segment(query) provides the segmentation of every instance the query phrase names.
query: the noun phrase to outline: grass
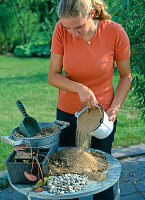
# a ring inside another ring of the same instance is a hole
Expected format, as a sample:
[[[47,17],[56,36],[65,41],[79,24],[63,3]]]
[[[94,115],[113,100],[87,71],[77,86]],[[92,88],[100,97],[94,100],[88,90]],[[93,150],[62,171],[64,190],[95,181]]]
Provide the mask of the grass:
[[[18,126],[23,119],[23,117],[16,105],[16,101],[20,99],[24,105],[29,115],[35,118],[40,122],[50,122],[54,121],[56,116],[55,114],[58,90],[48,84],[47,79],[48,72],[49,66],[49,59],[31,58],[18,58],[12,57],[0,56],[0,136],[10,136],[13,129]],[[145,129],[143,121],[140,120],[141,116],[140,111],[136,109],[135,103],[131,98],[127,97],[118,115],[118,124],[114,142],[113,145],[115,147],[122,146],[126,146],[130,145],[143,143],[145,142],[144,131]],[[5,142],[0,141],[0,170],[6,169],[4,162],[8,156],[12,151],[13,147]],[[118,72],[115,72],[113,83],[115,88],[119,77]]]

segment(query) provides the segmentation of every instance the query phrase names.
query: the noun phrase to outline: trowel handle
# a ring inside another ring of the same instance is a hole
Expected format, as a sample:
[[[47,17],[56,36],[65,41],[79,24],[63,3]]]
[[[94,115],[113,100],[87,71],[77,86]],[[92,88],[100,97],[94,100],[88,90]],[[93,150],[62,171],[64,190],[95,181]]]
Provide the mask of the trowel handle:
[[[23,115],[24,117],[28,117],[28,115],[21,101],[19,100],[17,100],[16,103],[19,109]]]

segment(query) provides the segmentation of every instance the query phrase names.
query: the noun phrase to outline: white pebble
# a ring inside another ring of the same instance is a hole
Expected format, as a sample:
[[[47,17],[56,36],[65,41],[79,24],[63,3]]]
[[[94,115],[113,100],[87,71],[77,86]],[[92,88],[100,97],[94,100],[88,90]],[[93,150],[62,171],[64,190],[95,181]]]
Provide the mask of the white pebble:
[[[84,189],[84,186],[88,184],[88,177],[87,179],[86,175],[71,174],[69,173],[70,174],[65,174],[57,177],[53,176],[49,177],[49,182],[48,180],[47,186],[44,187],[48,192],[58,194],[56,195],[60,194],[69,193],[73,193]]]

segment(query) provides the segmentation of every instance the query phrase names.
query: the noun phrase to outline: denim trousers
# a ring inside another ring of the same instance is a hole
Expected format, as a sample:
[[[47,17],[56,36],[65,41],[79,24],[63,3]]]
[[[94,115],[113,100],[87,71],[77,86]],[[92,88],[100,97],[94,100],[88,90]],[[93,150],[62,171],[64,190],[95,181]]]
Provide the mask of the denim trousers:
[[[70,123],[70,126],[69,126],[61,131],[60,137],[59,140],[59,147],[76,147],[75,138],[77,123],[77,119],[75,116],[75,115],[62,111],[61,110],[57,108],[56,118],[59,120],[65,121]],[[114,139],[114,135],[116,131],[117,119],[114,123],[114,128],[112,132],[107,138],[103,139],[97,139],[96,137],[92,137],[91,142],[91,148],[103,151],[107,153],[111,154],[112,142],[113,144]],[[110,187],[110,188],[102,192],[93,195],[93,200],[113,200],[114,198],[114,196],[113,187]],[[76,198],[72,200],[78,200],[78,198]]]

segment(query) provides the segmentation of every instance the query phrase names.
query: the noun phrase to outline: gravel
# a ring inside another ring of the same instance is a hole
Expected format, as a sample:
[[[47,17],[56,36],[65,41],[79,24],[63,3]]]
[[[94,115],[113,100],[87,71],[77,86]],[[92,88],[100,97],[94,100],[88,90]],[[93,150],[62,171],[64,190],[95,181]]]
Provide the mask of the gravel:
[[[50,175],[49,180],[46,186],[44,186],[44,189],[48,191],[50,193],[57,194],[72,193],[79,191],[84,189],[84,188],[88,183],[88,179],[86,175],[70,174],[63,174],[65,175],[57,176],[51,176]]]

